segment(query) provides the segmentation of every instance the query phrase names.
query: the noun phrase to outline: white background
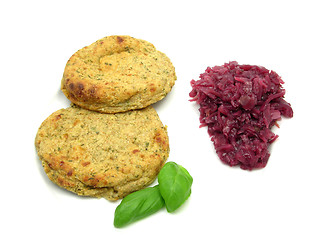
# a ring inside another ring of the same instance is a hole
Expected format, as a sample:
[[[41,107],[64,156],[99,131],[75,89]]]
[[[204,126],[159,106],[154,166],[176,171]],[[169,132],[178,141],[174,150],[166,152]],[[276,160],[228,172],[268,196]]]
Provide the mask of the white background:
[[[200,1],[124,1],[30,1],[1,1],[0,12],[1,120],[1,210],[0,239],[7,239],[128,239],[199,239],[319,239],[320,205],[319,189],[320,177],[319,137],[320,43],[319,31],[320,17],[317,1],[273,1]],[[155,105],[162,122],[168,126],[171,152],[168,161],[173,161],[185,167],[194,178],[191,197],[177,212],[170,214],[164,210],[122,229],[113,228],[113,213],[120,201],[110,202],[106,200],[81,197],[59,188],[47,179],[35,151],[34,140],[38,128],[42,121],[54,111],[68,106],[69,102],[60,91],[60,82],[66,62],[75,51],[105,36],[116,34],[129,35],[152,42],[157,49],[167,54],[176,68],[177,80],[175,86],[165,99]],[[268,165],[264,169],[250,172],[224,165],[218,158],[205,128],[199,129],[199,117],[197,106],[189,101],[190,81],[197,78],[208,66],[221,65],[234,59],[241,64],[261,65],[278,73],[285,82],[286,100],[292,104],[295,117],[280,121],[280,129],[274,129],[279,137],[272,147]]]

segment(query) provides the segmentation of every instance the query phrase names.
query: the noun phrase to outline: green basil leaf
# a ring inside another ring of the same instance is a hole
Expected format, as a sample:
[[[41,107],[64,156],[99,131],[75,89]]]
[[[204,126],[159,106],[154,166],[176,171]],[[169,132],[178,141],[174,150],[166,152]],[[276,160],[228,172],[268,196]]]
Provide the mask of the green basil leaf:
[[[181,166],[173,162],[167,162],[161,170],[158,176],[158,180],[161,194],[165,202],[166,207],[168,212],[173,212],[183,204],[189,197],[191,193],[191,187],[193,179],[187,170]]]
[[[164,201],[160,193],[159,188],[159,184],[153,187],[146,188],[130,194],[124,198],[118,206],[115,211],[114,220],[114,226],[119,228],[148,216],[156,212],[164,206]]]

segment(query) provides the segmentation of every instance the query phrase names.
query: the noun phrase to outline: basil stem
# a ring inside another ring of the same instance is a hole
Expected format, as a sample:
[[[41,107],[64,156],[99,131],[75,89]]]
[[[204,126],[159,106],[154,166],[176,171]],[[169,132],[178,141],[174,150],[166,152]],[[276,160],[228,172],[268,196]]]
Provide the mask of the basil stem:
[[[166,207],[168,212],[173,212],[183,204],[189,197],[191,193],[191,187],[193,179],[186,169],[179,165],[173,162],[167,162],[161,170],[158,176],[158,180],[161,194],[165,202]]]

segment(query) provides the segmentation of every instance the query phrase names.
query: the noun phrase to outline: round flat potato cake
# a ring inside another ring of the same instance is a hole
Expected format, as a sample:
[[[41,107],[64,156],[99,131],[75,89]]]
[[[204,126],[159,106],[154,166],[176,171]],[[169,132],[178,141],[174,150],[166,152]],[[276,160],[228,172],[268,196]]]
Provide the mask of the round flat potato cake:
[[[162,124],[154,108],[150,106],[144,109],[112,114],[105,114],[73,106],[68,108],[59,110],[50,115],[41,125],[37,133],[35,141],[37,153],[50,180],[61,187],[80,195],[103,197],[109,200],[116,200],[142,188],[153,182],[167,159],[169,154],[169,145],[166,127]]]
[[[92,44],[81,49],[71,56],[66,65],[61,84],[61,89],[67,98],[75,104],[87,109],[105,113],[109,113],[124,112],[130,110],[144,108],[164,98],[171,90],[177,78],[175,73],[175,69],[170,60],[165,54],[159,51],[149,42],[128,36],[109,36],[99,40]]]

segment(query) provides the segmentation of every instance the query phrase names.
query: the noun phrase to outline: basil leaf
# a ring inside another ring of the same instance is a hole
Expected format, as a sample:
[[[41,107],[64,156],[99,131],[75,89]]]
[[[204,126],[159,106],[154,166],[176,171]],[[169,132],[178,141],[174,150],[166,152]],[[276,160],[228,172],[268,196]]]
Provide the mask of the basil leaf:
[[[114,226],[119,228],[148,216],[156,212],[163,207],[165,203],[161,195],[159,190],[159,186],[146,188],[130,194],[124,198],[118,206],[115,211],[114,220]]]
[[[173,162],[167,162],[161,170],[158,176],[158,180],[161,194],[165,202],[166,207],[168,212],[173,212],[183,204],[189,197],[191,193],[191,187],[193,179],[187,170],[181,166]]]

